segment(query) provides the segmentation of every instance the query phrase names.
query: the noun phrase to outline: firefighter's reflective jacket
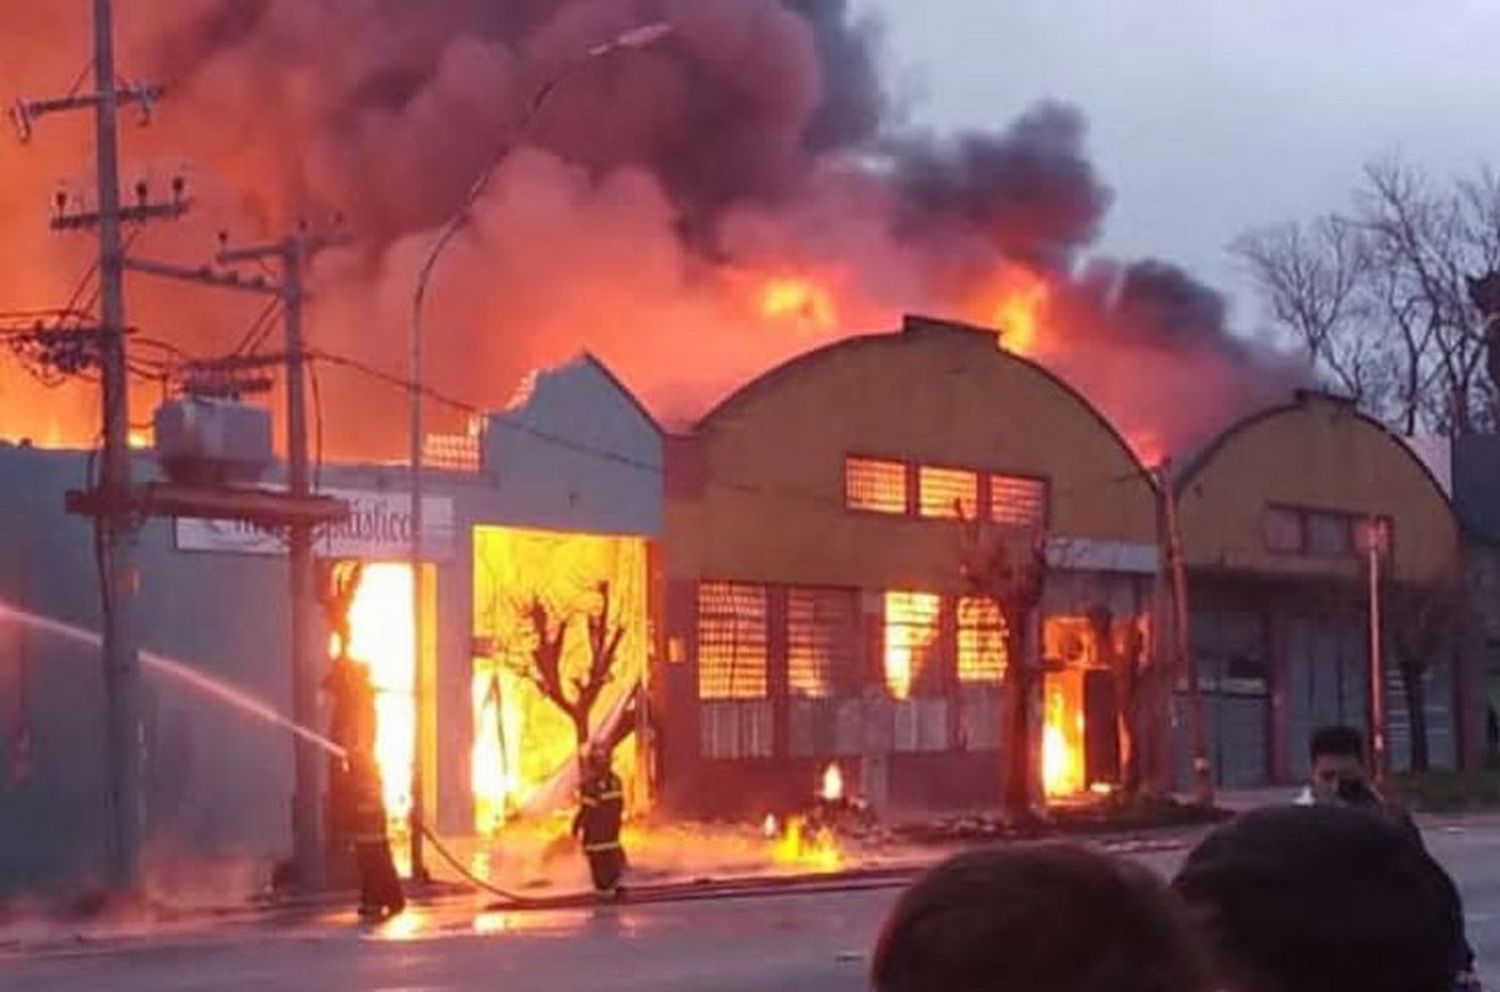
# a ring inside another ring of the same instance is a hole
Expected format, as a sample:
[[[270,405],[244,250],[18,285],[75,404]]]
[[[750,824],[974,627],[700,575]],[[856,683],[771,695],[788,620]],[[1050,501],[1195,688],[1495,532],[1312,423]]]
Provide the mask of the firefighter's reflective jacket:
[[[582,785],[579,811],[573,825],[573,834],[580,836],[585,854],[594,854],[621,849],[620,832],[623,813],[623,788],[620,778],[611,771],[592,774]]]

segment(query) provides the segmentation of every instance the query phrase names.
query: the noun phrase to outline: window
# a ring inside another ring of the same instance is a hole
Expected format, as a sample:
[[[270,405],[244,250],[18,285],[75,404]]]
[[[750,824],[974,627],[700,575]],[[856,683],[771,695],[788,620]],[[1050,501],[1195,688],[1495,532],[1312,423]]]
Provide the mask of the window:
[[[1002,679],[1006,663],[1005,624],[1000,608],[993,600],[981,598],[963,598],[958,601],[958,634],[957,674],[961,684],[999,683]]]
[[[850,509],[904,516],[909,510],[907,487],[907,465],[897,461],[850,457],[845,461],[846,506]]]
[[[1354,519],[1344,514],[1310,511],[1305,514],[1304,522],[1305,550],[1310,555],[1330,557],[1346,557],[1355,554]]]
[[[705,700],[763,699],[768,693],[767,594],[763,586],[721,582],[707,582],[700,584],[698,598],[698,628],[699,698]]]
[[[923,465],[919,470],[919,499],[921,516],[930,519],[958,519],[961,515],[967,519],[973,519],[977,512],[979,488],[979,480],[976,472],[959,469],[941,468]]]
[[[844,694],[857,680],[857,640],[858,626],[856,597],[853,591],[791,588],[787,595],[787,638],[788,690],[792,696],[813,699],[823,699]]]
[[[939,667],[941,596],[937,594],[910,592],[886,592],[885,597],[885,625],[884,670],[886,685],[891,698],[905,700],[929,686]]]
[[[1370,527],[1368,518],[1349,513],[1283,506],[1269,506],[1265,511],[1262,521],[1264,542],[1267,550],[1280,554],[1295,554],[1333,558],[1349,558],[1366,552]],[[1385,534],[1385,546],[1389,547],[1392,532],[1390,519],[1377,517],[1377,526]]]
[[[1267,550],[1275,553],[1288,554],[1300,553],[1303,545],[1301,513],[1289,508],[1272,506],[1266,509],[1263,519],[1263,535]]]
[[[1034,528],[1041,527],[1046,523],[1048,487],[1045,480],[1014,476],[994,475],[989,478],[990,494],[990,517],[994,522],[1017,527]]]

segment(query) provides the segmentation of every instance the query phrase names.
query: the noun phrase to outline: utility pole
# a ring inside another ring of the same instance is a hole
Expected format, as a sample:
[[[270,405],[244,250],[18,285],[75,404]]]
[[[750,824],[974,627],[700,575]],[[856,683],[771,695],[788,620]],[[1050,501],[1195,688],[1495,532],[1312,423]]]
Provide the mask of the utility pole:
[[[261,367],[284,361],[286,373],[288,494],[296,502],[312,497],[305,391],[307,354],[303,326],[303,311],[306,300],[305,269],[312,256],[336,242],[301,231],[274,242],[220,251],[215,260],[222,266],[271,260],[280,265],[280,283],[260,277],[242,278],[237,272],[197,268],[133,258],[124,263],[132,270],[172,279],[279,298],[285,305],[283,355],[198,363],[215,369]],[[317,720],[318,652],[314,640],[315,588],[312,523],[304,518],[289,523],[289,559],[293,720],[303,727],[313,726]],[[319,810],[319,752],[314,744],[300,738],[295,741],[292,825],[299,880],[309,889],[322,885],[323,855]]]
[[[1383,660],[1383,628],[1380,590],[1381,572],[1381,556],[1385,551],[1386,537],[1384,522],[1373,517],[1366,522],[1365,539],[1368,568],[1369,664],[1371,731],[1372,754],[1377,784],[1383,785],[1388,777],[1389,767],[1385,689],[1385,670]]]
[[[1214,802],[1214,786],[1207,750],[1205,715],[1197,665],[1191,651],[1188,593],[1177,510],[1176,493],[1172,478],[1171,463],[1170,459],[1163,462],[1157,473],[1171,592],[1174,659],[1178,670],[1184,673],[1187,685],[1189,708],[1189,728],[1194,781],[1195,803],[1210,808]]]
[[[100,306],[98,327],[78,330],[78,334],[92,338],[101,380],[103,427],[99,510],[95,518],[100,577],[102,657],[105,698],[106,801],[110,876],[122,890],[136,887],[144,819],[141,773],[142,732],[139,711],[139,659],[135,625],[135,600],[141,583],[135,558],[137,529],[132,502],[125,302],[123,280],[122,222],[180,215],[187,208],[179,193],[171,204],[147,204],[144,187],[137,186],[140,202],[134,207],[121,209],[116,118],[123,104],[140,104],[147,118],[160,90],[145,85],[120,87],[115,65],[111,0],[93,0],[93,92],[55,99],[17,103],[10,113],[23,142],[30,139],[36,119],[55,112],[90,109],[94,111],[97,184],[97,211],[67,215],[65,199],[51,226],[56,230],[97,229]]]

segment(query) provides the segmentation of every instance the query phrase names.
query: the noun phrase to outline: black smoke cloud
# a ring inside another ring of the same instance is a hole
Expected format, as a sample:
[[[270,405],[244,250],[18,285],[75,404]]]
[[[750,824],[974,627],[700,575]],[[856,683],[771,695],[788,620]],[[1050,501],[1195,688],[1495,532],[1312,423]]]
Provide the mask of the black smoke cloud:
[[[498,161],[495,186],[442,266],[432,322],[450,327],[434,344],[434,380],[482,405],[502,402],[525,369],[588,348],[607,360],[653,405],[696,410],[765,367],[839,334],[895,324],[903,311],[989,321],[998,270],[1020,264],[1053,280],[1055,314],[1039,352],[1126,426],[1158,418],[1162,437],[1212,429],[1142,399],[1216,381],[1222,420],[1286,385],[1284,370],[1265,351],[1230,334],[1222,300],[1187,274],[1163,264],[1088,261],[1112,198],[1086,152],[1087,124],[1078,110],[1046,101],[1002,127],[951,134],[915,133],[894,116],[878,25],[858,18],[846,0],[156,0],[121,11],[122,65],[165,82],[171,95],[151,130],[131,137],[133,160],[191,164],[207,208],[177,236],[183,246],[224,225],[245,237],[278,235],[303,218],[350,217],[358,244],[323,269],[318,331],[325,345],[399,370],[415,258],[462,201],[475,176]],[[838,326],[781,332],[760,319],[755,280],[782,274],[811,275],[836,290]],[[194,352],[212,351],[221,307],[188,302],[183,292],[148,290],[133,297],[137,318]],[[660,18],[675,32],[654,47],[575,65],[578,54],[632,26]],[[0,37],[35,35],[38,15],[21,4],[0,13]],[[1121,354],[1151,363],[1149,381],[1122,376]],[[24,254],[12,251],[0,277],[28,283]],[[71,21],[52,62],[87,43]],[[337,410],[363,393],[334,381],[326,390]],[[559,75],[566,77],[533,114],[534,95]]]

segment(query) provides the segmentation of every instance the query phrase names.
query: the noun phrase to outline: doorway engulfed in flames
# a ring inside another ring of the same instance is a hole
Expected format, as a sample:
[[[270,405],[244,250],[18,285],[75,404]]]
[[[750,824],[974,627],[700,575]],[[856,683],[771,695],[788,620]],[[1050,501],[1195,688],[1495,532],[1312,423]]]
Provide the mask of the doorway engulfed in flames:
[[[597,647],[590,624],[599,624],[606,640],[618,634],[618,644],[588,717],[590,735],[619,741],[627,705],[645,673],[648,641],[647,552],[643,538],[549,532],[486,526],[474,532],[474,652],[471,691],[474,738],[470,757],[475,833],[490,837],[515,818],[543,816],[571,806],[576,792],[580,743],[578,725],[548,693],[541,658],[544,637],[560,639],[557,685],[569,700],[577,700],[580,685],[589,681]],[[623,778],[631,808],[638,808],[643,798],[635,746],[624,745],[613,751],[615,769]]]

